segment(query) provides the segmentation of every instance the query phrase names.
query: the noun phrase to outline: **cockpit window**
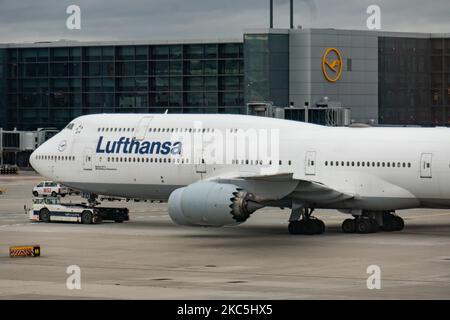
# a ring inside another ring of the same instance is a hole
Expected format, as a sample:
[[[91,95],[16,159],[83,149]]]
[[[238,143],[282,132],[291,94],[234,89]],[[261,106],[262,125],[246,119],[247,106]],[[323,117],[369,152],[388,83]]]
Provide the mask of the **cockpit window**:
[[[71,123],[67,125],[66,128],[67,129],[72,130],[74,126],[74,123]]]

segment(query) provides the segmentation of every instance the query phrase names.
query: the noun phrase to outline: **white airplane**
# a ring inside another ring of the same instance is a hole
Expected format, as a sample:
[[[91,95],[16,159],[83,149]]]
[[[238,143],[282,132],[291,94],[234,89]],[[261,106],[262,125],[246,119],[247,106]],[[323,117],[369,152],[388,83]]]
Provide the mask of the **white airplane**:
[[[176,224],[194,226],[221,226],[238,224],[246,221],[256,210],[268,206],[292,209],[288,227],[290,234],[319,234],[325,231],[325,223],[311,215],[316,208],[332,208],[353,216],[342,223],[343,232],[371,233],[378,230],[397,231],[404,228],[404,220],[395,214],[395,210],[415,208],[450,208],[450,131],[446,128],[430,128],[328,127],[286,120],[242,115],[152,114],[97,114],[76,118],[64,129],[33,152],[30,161],[34,169],[46,178],[89,193],[131,198],[167,200],[169,215]],[[234,142],[246,140],[244,152],[237,152]],[[220,154],[229,152],[221,161]],[[271,150],[261,154],[261,149]]]

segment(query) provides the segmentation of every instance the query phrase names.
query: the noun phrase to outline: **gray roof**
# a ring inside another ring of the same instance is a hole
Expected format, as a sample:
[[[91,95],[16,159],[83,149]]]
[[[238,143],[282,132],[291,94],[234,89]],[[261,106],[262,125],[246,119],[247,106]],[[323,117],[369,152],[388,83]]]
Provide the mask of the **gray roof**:
[[[115,46],[138,45],[163,45],[186,44],[197,44],[220,43],[242,43],[244,39],[234,38],[213,38],[211,39],[196,39],[174,40],[147,40],[125,41],[86,41],[68,40],[64,39],[56,41],[46,41],[30,43],[8,43],[0,44],[0,48],[26,48],[30,47],[34,48],[47,47],[69,47],[92,46]]]

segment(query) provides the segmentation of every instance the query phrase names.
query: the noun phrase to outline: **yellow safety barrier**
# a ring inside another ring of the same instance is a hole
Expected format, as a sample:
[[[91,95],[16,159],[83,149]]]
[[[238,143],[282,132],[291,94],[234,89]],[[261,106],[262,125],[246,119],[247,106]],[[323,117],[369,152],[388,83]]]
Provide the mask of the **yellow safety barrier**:
[[[39,257],[41,252],[40,247],[39,245],[30,245],[28,246],[14,246],[10,247],[9,251],[10,257]]]

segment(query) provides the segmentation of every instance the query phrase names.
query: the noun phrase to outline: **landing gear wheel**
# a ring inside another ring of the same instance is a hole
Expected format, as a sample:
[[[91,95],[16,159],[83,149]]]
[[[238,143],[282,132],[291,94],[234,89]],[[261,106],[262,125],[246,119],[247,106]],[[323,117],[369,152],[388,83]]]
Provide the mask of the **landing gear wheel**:
[[[366,234],[370,232],[371,230],[371,223],[369,219],[358,219],[355,223],[355,228],[356,232],[362,234]]]
[[[288,227],[288,229],[289,233],[294,235],[303,234],[305,228],[304,227],[304,222],[301,220],[297,221],[293,221],[289,222]]]
[[[317,234],[319,231],[319,225],[313,220],[307,220],[304,222],[305,228],[304,233],[302,234],[310,235]]]
[[[40,211],[39,216],[39,220],[43,222],[47,222],[46,223],[50,222],[50,213],[48,209],[44,208]]]
[[[81,217],[81,223],[84,224],[91,224],[92,222],[92,213],[90,211],[86,210],[82,212]]]
[[[313,221],[316,226],[316,232],[317,230],[316,234],[321,234],[325,232],[325,225],[323,221],[318,219],[314,219],[309,221]]]
[[[393,219],[394,231],[400,231],[404,229],[404,221],[401,217],[397,216],[394,216]]]
[[[355,231],[356,226],[355,225],[355,220],[353,219],[346,219],[342,224],[342,229],[344,233],[354,233]]]
[[[380,228],[385,231],[400,231],[404,229],[404,220],[400,217],[389,213],[383,217],[383,226]]]

